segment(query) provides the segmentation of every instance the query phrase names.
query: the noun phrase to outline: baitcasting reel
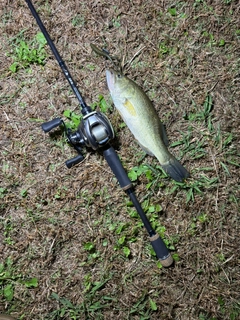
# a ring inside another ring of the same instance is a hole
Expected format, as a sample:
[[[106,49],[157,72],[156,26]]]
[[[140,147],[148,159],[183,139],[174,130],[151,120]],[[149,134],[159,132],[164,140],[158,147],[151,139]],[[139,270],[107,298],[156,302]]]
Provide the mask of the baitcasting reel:
[[[75,165],[84,160],[82,153],[82,147],[89,147],[95,150],[106,145],[110,140],[114,138],[114,131],[112,126],[110,122],[105,115],[99,112],[93,111],[89,111],[89,113],[85,114],[76,132],[72,132],[69,128],[67,129],[64,121],[60,118],[56,118],[48,122],[43,123],[41,127],[45,133],[46,133],[59,126],[63,124],[65,132],[67,136],[67,142],[71,144],[79,154],[75,157],[66,161],[66,167],[70,168]]]

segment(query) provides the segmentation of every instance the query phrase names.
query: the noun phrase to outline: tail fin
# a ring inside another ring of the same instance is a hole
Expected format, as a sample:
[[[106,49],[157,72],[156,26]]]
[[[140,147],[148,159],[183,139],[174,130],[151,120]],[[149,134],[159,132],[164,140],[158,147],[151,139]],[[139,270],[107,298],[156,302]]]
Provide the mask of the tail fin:
[[[182,181],[190,176],[189,172],[185,169],[177,159],[172,156],[169,162],[164,164],[165,165],[161,165],[165,172],[173,179],[178,182],[182,182]]]

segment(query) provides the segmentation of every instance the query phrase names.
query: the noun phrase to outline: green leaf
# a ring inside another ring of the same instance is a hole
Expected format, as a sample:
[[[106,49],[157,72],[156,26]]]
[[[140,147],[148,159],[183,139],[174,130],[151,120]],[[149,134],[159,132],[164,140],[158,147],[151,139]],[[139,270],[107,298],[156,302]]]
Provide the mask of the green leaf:
[[[162,269],[163,267],[159,259],[156,264],[159,269]]]
[[[58,301],[60,301],[60,297],[54,292],[53,291],[50,297],[56,299]]]
[[[176,16],[177,14],[176,8],[174,6],[173,8],[169,8],[168,11],[171,15],[172,16]]]
[[[119,244],[121,245],[124,244],[126,236],[122,236],[118,241],[118,245]]]
[[[109,107],[106,101],[102,95],[99,95],[99,105],[101,112],[105,113],[108,109]]]
[[[42,32],[38,32],[36,36],[35,37],[38,42],[38,43],[43,45],[47,44],[47,41],[45,37]]]
[[[227,166],[222,162],[220,162],[221,165],[226,172],[229,177],[231,175],[229,171]]]
[[[67,118],[71,118],[71,111],[69,110],[65,110],[63,113],[63,115]]]
[[[85,250],[90,251],[94,249],[95,247],[93,243],[89,242],[85,243],[84,246]]]
[[[25,189],[23,189],[20,194],[21,194],[22,197],[26,197],[28,193],[29,192]]]
[[[102,243],[102,244],[105,248],[108,244],[108,240],[106,239],[104,239]]]
[[[38,279],[36,278],[32,278],[26,281],[24,281],[24,283],[27,288],[36,287],[38,286]]]
[[[14,73],[16,73],[18,68],[18,64],[19,63],[15,62],[11,64],[9,68],[10,71]]]
[[[128,257],[129,257],[129,256],[131,252],[129,248],[127,247],[123,247],[123,251],[125,256]]]
[[[172,257],[174,261],[179,261],[180,259],[178,254],[177,253],[174,253],[173,255],[172,253]]]
[[[150,298],[149,297],[150,306],[153,311],[156,311],[158,309],[156,304],[155,301],[154,301]]]
[[[224,147],[225,147],[231,143],[233,139],[233,136],[231,132],[226,139],[225,139],[223,143]]]
[[[0,263],[0,276],[1,274],[4,270],[4,264]]]
[[[225,40],[223,39],[222,38],[219,42],[219,46],[224,46],[225,44]]]
[[[5,297],[7,301],[11,301],[13,299],[14,289],[13,291],[13,286],[11,284],[7,284],[4,289],[3,291],[4,297]]]
[[[147,170],[145,173],[146,176],[149,181],[152,181],[153,179],[152,175],[152,171],[151,170]]]
[[[162,209],[161,205],[157,204],[155,207],[155,211],[157,212],[161,212],[162,210]]]
[[[153,205],[151,206],[149,206],[148,211],[150,213],[156,212],[155,211],[155,206]]]
[[[129,171],[128,176],[131,181],[136,181],[138,177],[138,176],[137,172],[132,169],[133,170]]]
[[[7,189],[5,188],[0,188],[0,199],[3,198],[5,197],[3,196],[7,193]]]
[[[218,303],[220,306],[224,306],[225,303],[222,297],[218,297]]]
[[[78,125],[79,127],[80,121],[82,117],[80,114],[76,114],[76,113],[70,110],[65,110],[63,113],[64,116],[70,120],[70,123],[66,123],[67,128],[71,128],[73,130],[77,129]]]

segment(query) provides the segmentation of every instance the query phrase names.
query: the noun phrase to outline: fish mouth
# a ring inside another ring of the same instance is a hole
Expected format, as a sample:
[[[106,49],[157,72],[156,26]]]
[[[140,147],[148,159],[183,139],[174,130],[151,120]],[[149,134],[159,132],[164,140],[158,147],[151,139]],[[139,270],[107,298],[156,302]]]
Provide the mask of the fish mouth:
[[[113,70],[109,69],[110,70],[106,70],[106,76],[108,88],[110,92],[114,89],[115,82],[115,78]]]

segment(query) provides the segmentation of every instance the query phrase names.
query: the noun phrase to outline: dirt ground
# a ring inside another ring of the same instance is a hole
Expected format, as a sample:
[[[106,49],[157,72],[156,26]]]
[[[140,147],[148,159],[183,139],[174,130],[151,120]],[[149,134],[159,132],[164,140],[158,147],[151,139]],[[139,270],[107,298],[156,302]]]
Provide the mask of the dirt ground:
[[[104,112],[113,125],[116,135],[112,143],[128,172],[138,172],[134,184],[135,192],[152,222],[171,250],[176,263],[172,268],[162,268],[151,251],[147,233],[133,209],[126,194],[121,190],[101,153],[90,149],[84,150],[85,161],[68,170],[64,161],[76,156],[76,152],[65,140],[60,128],[47,135],[41,129],[41,123],[60,116],[67,121],[63,111],[70,110],[80,114],[78,102],[48,46],[44,45],[45,55],[43,61],[26,61],[19,51],[26,43],[30,49],[39,29],[24,0],[0,0],[1,29],[0,42],[1,173],[0,198],[0,312],[10,314],[19,319],[89,319],[234,320],[240,319],[239,219],[240,189],[239,157],[240,117],[240,70],[240,1],[201,0],[189,1],[113,1],[37,0],[33,2],[55,44],[66,63],[87,104],[100,103],[100,94],[109,107]],[[192,174],[184,184],[178,184],[162,173],[157,159],[144,154],[114,108],[106,85],[105,70],[111,66],[110,62],[92,52],[90,43],[109,50],[111,54],[119,56],[124,64],[132,59],[125,69],[125,73],[142,87],[152,101],[167,131],[171,151]]]

